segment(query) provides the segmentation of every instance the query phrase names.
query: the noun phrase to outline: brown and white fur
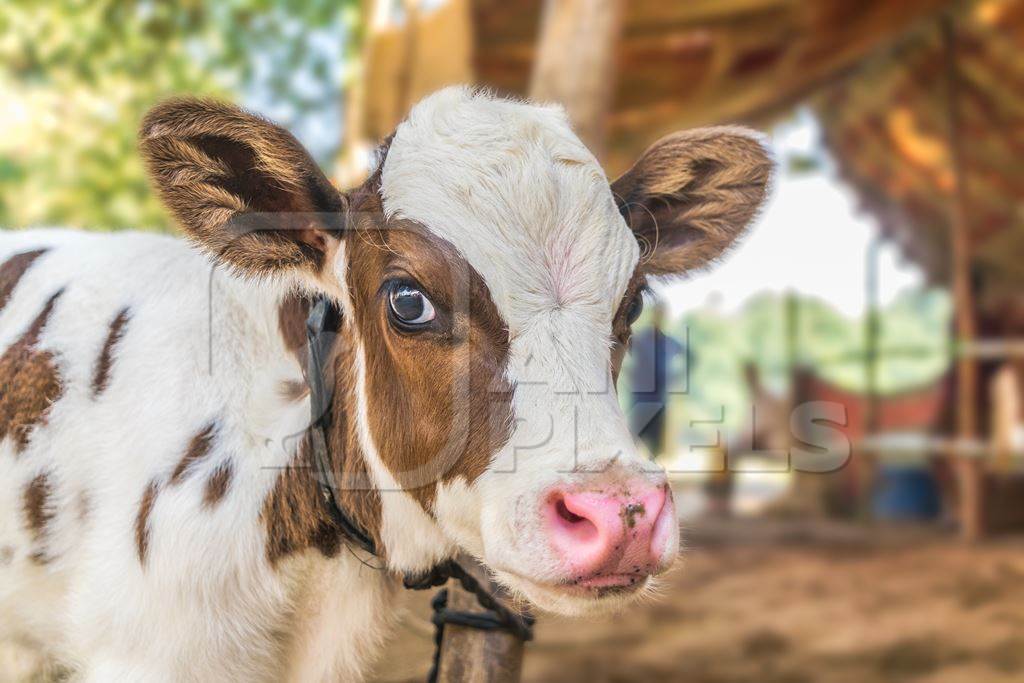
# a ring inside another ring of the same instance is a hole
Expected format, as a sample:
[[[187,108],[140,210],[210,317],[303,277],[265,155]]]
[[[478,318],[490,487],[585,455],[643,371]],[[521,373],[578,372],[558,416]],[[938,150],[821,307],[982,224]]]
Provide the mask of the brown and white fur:
[[[191,241],[141,234],[100,235],[66,231],[13,232],[0,235],[0,637],[39,646],[85,681],[359,680],[382,645],[399,572],[424,569],[460,550],[478,557],[505,586],[541,608],[578,615],[625,604],[641,591],[589,589],[566,574],[565,563],[547,542],[540,502],[553,487],[664,485],[664,475],[637,455],[613,387],[629,337],[628,312],[649,276],[680,274],[705,265],[740,235],[763,199],[771,164],[757,137],[738,128],[703,129],[669,136],[651,147],[631,170],[611,185],[560,109],[498,99],[466,88],[448,88],[420,102],[382,150],[381,166],[363,186],[344,193],[335,190],[292,136],[262,119],[222,103],[178,99],[155,108],[143,123],[140,141],[155,187]],[[303,433],[310,420],[303,324],[310,294],[330,296],[345,312],[328,379],[334,391],[331,451],[342,505],[376,540],[382,556],[372,559],[346,545],[318,497]],[[420,334],[403,333],[390,324],[382,285],[397,277],[421,287],[437,311],[436,323]],[[677,550],[676,532],[659,558],[634,576],[642,587],[673,561]]]

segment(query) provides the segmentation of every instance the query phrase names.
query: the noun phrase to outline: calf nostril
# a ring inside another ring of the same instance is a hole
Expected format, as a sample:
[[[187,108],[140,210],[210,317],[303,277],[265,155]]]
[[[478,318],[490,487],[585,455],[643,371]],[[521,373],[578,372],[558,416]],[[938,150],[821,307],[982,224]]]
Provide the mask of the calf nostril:
[[[560,518],[571,524],[576,524],[583,521],[586,521],[585,518],[570,511],[566,505],[564,499],[558,499],[555,506],[556,512]]]
[[[601,535],[600,529],[591,515],[585,508],[581,509],[578,507],[579,503],[563,495],[559,495],[550,502],[554,524],[561,542],[577,547],[595,542]]]

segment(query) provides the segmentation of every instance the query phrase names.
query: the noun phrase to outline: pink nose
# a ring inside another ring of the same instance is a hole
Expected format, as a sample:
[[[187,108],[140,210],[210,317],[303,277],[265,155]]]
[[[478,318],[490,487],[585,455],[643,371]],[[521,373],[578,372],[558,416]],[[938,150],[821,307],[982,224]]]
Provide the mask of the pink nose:
[[[596,490],[554,490],[546,500],[545,510],[551,542],[568,566],[576,581],[603,577],[640,577],[653,573],[660,565],[672,534],[677,533],[674,506],[665,486],[653,486],[645,482],[618,487],[614,491]]]

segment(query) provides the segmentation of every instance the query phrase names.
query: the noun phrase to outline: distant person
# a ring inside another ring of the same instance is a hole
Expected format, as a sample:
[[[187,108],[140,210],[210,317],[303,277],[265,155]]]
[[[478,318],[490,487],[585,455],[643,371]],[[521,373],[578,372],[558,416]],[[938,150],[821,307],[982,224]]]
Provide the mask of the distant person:
[[[630,415],[632,430],[646,447],[652,460],[659,457],[666,451],[666,413],[671,380],[671,366],[674,359],[681,358],[686,352],[684,347],[664,332],[665,306],[662,301],[655,301],[650,326],[644,328],[632,338],[630,353],[633,358],[630,386],[632,405]]]

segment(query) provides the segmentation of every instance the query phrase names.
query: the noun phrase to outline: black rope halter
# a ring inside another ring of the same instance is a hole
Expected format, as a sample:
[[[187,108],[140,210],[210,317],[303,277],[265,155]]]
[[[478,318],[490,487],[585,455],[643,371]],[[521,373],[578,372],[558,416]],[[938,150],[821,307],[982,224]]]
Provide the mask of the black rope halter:
[[[310,444],[320,493],[334,522],[348,541],[371,555],[377,556],[377,548],[373,539],[340,505],[334,492],[338,490],[328,454],[327,437],[331,424],[332,397],[325,373],[327,360],[342,320],[341,310],[324,296],[318,296],[311,307],[306,322],[308,349],[307,379],[310,389],[311,409]],[[480,613],[451,610],[447,608],[447,590],[441,589],[432,601],[433,613],[432,622],[435,627],[435,649],[432,667],[428,676],[429,683],[437,680],[444,626],[450,624],[486,631],[503,630],[524,641],[532,640],[534,617],[508,609],[480,581],[452,558],[422,573],[403,576],[403,587],[412,590],[425,590],[442,586],[451,579],[457,580],[464,590],[473,594],[484,611]]]

